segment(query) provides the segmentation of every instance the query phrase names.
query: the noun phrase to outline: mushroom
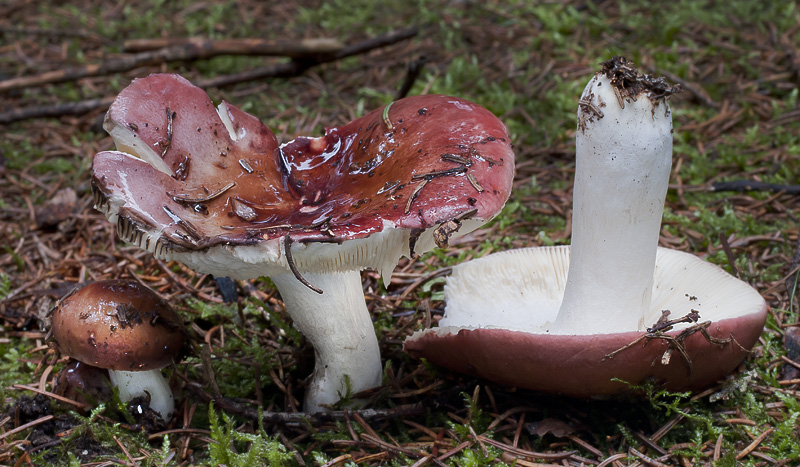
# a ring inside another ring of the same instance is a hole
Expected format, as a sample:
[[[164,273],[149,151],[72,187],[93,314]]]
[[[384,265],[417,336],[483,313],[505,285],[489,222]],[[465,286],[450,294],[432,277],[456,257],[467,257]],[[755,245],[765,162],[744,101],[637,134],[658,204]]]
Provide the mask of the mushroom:
[[[279,290],[291,319],[315,348],[315,369],[305,395],[305,410],[321,411],[350,391],[354,393],[381,385],[382,369],[377,341],[363,294],[359,270],[377,268],[387,286],[398,259],[448,244],[450,237],[470,232],[497,214],[510,194],[515,162],[506,127],[490,111],[460,98],[429,95],[401,99],[343,126],[326,129],[323,137],[299,137],[280,146],[272,132],[254,117],[223,101],[216,109],[205,92],[176,75],[159,74],[136,80],[121,92],[108,111],[105,124],[119,151],[101,152],[94,157],[92,182],[96,207],[118,226],[119,236],[162,259],[179,261],[199,272],[243,280],[269,275]]]
[[[178,314],[152,290],[134,281],[124,280],[109,280],[94,282],[75,290],[61,299],[53,309],[51,326],[52,338],[59,352],[86,365],[108,370],[108,376],[113,387],[117,388],[121,402],[126,402],[141,396],[149,399],[149,406],[165,420],[170,420],[174,407],[173,395],[160,370],[173,362],[182,348],[185,336],[182,322]],[[96,376],[96,372],[83,368],[82,373]],[[73,374],[80,367],[72,367]]]
[[[87,409],[95,407],[99,402],[111,400],[113,395],[110,384],[108,371],[70,358],[64,367],[57,375],[53,392],[79,403],[78,410],[84,413]]]
[[[640,74],[630,61],[618,56],[606,62],[585,88],[578,109],[572,243],[568,246],[530,248],[497,253],[456,266],[445,284],[446,311],[437,328],[419,331],[405,341],[405,349],[414,357],[425,357],[436,364],[513,386],[578,396],[615,394],[652,379],[672,390],[697,389],[710,385],[737,367],[758,339],[766,318],[766,302],[751,286],[691,254],[657,247],[660,224],[670,171],[672,144],[672,123],[667,97],[675,90],[662,79]]]

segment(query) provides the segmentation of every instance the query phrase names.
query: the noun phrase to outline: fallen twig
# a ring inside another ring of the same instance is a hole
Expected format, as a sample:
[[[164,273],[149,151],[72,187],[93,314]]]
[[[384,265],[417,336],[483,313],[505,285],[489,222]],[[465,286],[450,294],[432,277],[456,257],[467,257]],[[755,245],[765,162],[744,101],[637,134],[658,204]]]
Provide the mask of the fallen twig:
[[[790,312],[794,305],[798,287],[798,279],[800,275],[798,275],[798,266],[800,266],[800,236],[799,234],[795,244],[795,250],[792,256],[791,261],[788,267],[790,274],[784,279],[784,286],[788,294],[788,301],[790,305]]]
[[[355,55],[361,54],[408,39],[416,35],[418,31],[415,27],[393,31],[382,35],[376,36],[343,48],[336,53],[306,57],[285,62],[277,63],[232,74],[222,75],[199,81],[195,83],[199,88],[221,87],[254,80],[269,78],[297,76],[313,66],[338,60]],[[92,99],[78,102],[22,108],[4,112],[0,112],[0,125],[29,119],[55,117],[66,115],[81,115],[89,112],[108,108],[113,101],[115,96],[111,96],[100,99]],[[4,90],[1,86],[9,81],[0,81],[0,93]]]
[[[478,435],[477,439],[482,442],[500,449],[513,455],[519,456],[535,460],[558,460],[568,458],[578,453],[578,451],[573,450],[554,453],[535,452],[522,449],[497,441],[482,435]]]
[[[740,278],[738,269],[735,263],[736,258],[733,253],[730,245],[724,233],[720,232],[719,235],[720,242],[729,264],[733,276],[739,278]]]
[[[37,425],[49,421],[55,417],[52,415],[47,415],[42,417],[8,431],[0,435],[0,440],[4,439],[7,437],[20,432]]]
[[[210,40],[203,38],[196,37],[192,38],[151,38],[126,40],[122,46],[125,51],[131,53],[137,53],[173,47],[198,47],[202,49],[211,50],[219,54],[281,56],[296,58],[334,53],[342,49],[343,45],[338,40],[331,38],[316,38],[281,40],[272,40],[256,38],[243,38]]]
[[[720,104],[714,101],[705,89],[701,86],[693,82],[684,79],[677,75],[659,67],[647,67],[657,74],[665,77],[670,81],[677,84],[694,96],[695,99],[707,106],[713,108],[720,108]]]
[[[284,236],[284,255],[291,271],[300,283],[318,294],[322,294],[323,290],[309,283],[302,275],[294,263],[291,251],[291,246],[293,242],[289,232]]]
[[[770,428],[766,430],[754,440],[751,444],[744,448],[741,452],[736,455],[736,460],[741,460],[752,452],[758,447],[760,443],[764,441],[768,435],[774,431],[774,427],[770,427]]]
[[[604,356],[603,361],[614,358],[615,355],[627,349],[644,340],[645,344],[652,339],[661,339],[669,343],[668,347],[662,356],[661,361],[663,365],[669,364],[673,350],[678,350],[688,367],[690,375],[693,371],[693,365],[684,345],[684,340],[693,334],[700,332],[704,338],[709,344],[726,345],[732,341],[738,343],[732,338],[722,339],[711,336],[707,330],[712,321],[698,322],[700,315],[696,310],[692,310],[686,316],[672,320],[668,320],[669,310],[662,310],[662,315],[654,326],[647,328],[645,333],[626,345]],[[684,329],[676,337],[665,333],[673,329],[674,325],[679,323],[696,323]]]
[[[786,185],[769,183],[765,182],[745,180],[735,180],[731,181],[713,183],[710,190],[715,192],[726,191],[742,192],[747,191],[761,191],[784,192],[788,194],[800,194],[800,185]]]
[[[269,425],[303,426],[312,425],[321,425],[327,423],[346,420],[348,416],[358,415],[365,420],[403,419],[424,414],[426,410],[420,405],[414,404],[412,405],[403,405],[392,408],[380,409],[340,410],[336,411],[308,413],[304,412],[281,412],[261,411],[260,418],[263,423]],[[246,406],[224,397],[214,397],[207,393],[196,383],[187,383],[187,388],[197,397],[204,402],[212,402],[219,408],[225,411],[256,422],[259,422],[259,412],[256,408]]]
[[[128,71],[138,67],[176,61],[188,61],[211,58],[222,55],[244,55],[287,56],[298,58],[320,55],[330,55],[341,50],[343,46],[333,39],[326,43],[308,44],[304,41],[290,42],[262,41],[255,39],[227,40],[219,41],[190,39],[187,43],[167,47],[156,50],[107,59],[98,64],[93,64],[50,71],[36,75],[19,77],[0,81],[0,93],[18,89],[77,80],[82,78]]]
[[[657,460],[650,457],[632,447],[629,448],[630,452],[642,462],[648,465],[655,467],[669,467],[668,464],[661,463]]]

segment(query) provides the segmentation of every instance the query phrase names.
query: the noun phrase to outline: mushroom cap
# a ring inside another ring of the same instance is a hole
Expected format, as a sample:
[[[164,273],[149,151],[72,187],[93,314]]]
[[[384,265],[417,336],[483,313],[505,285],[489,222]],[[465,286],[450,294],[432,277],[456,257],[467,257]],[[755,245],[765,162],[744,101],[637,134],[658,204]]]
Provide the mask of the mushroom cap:
[[[80,361],[71,359],[58,374],[53,392],[72,400],[92,407],[96,405],[98,401],[107,401],[112,399],[112,391],[110,383],[108,370],[90,365]]]
[[[105,126],[116,142],[118,151],[101,152],[94,157],[92,182],[98,208],[118,224],[120,237],[166,259],[176,259],[201,272],[247,278],[287,271],[287,263],[280,247],[287,239],[296,243],[292,253],[298,269],[311,272],[393,267],[402,254],[410,255],[443,243],[463,224],[459,234],[475,228],[498,213],[509,196],[514,172],[514,157],[506,126],[489,111],[464,99],[435,95],[409,97],[374,111],[346,125],[325,130],[325,135],[317,138],[300,137],[279,146],[272,132],[254,117],[223,101],[216,110],[206,93],[177,75],[160,74],[138,79],[122,91],[108,111]],[[388,235],[391,247],[383,246]]]
[[[152,290],[134,281],[124,280],[108,280],[91,283],[73,291],[58,302],[52,313],[52,336],[57,348],[62,354],[90,365],[111,370],[142,371],[162,368],[170,364],[179,354],[185,338],[182,320],[172,308]]]
[[[569,261],[569,246],[517,249],[499,253],[456,266],[445,287],[446,311],[439,327],[416,332],[405,341],[404,348],[414,357],[423,358],[449,369],[511,386],[579,397],[619,394],[630,389],[623,381],[636,385],[652,380],[670,390],[692,390],[707,387],[735,369],[748,354],[762,332],[767,313],[766,302],[753,288],[714,265],[687,253],[661,248],[657,254],[651,311],[645,322],[655,324],[664,310],[670,310],[669,319],[681,318],[694,309],[700,316],[698,323],[710,321],[706,332],[715,339],[734,339],[725,345],[711,343],[698,331],[682,340],[690,365],[670,341],[660,338],[644,339],[608,358],[610,354],[639,339],[647,331],[634,329],[604,334],[548,334],[548,326],[558,312],[565,285]],[[693,324],[677,324],[667,335],[675,337]],[[603,319],[603,310],[597,310],[597,320]],[[461,283],[470,285],[470,289],[463,288]]]

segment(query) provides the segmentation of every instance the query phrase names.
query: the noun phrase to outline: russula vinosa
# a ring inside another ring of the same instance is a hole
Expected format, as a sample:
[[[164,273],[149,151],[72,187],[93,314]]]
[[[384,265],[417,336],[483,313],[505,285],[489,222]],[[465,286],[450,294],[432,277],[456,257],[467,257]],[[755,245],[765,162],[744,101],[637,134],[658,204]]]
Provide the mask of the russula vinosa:
[[[73,291],[61,299],[53,309],[51,317],[52,338],[59,352],[86,365],[108,370],[108,377],[112,385],[118,389],[120,400],[125,403],[137,397],[146,397],[149,401],[149,406],[165,420],[170,420],[174,407],[173,394],[160,370],[171,364],[179,355],[185,339],[183,324],[178,314],[152,290],[134,281],[126,280],[108,280],[90,283]],[[67,384],[73,375],[73,382],[83,386],[76,389],[95,392],[98,381],[83,382],[78,374],[79,365],[65,369],[72,374],[63,379]],[[84,367],[82,373],[94,378],[100,373]],[[61,391],[68,392],[72,389],[64,387]]]
[[[571,246],[530,248],[497,253],[456,266],[445,287],[446,310],[437,328],[418,331],[405,342],[405,349],[413,355],[452,369],[518,387],[577,396],[607,395],[625,391],[628,383],[639,385],[650,379],[672,390],[697,389],[712,384],[737,367],[758,339],[766,318],[766,302],[751,286],[691,254],[657,247],[672,155],[672,122],[667,98],[675,90],[662,79],[639,73],[630,61],[617,56],[605,63],[585,87],[579,103],[576,143],[576,163]]]
[[[97,208],[118,226],[119,236],[163,259],[180,261],[198,272],[241,279],[269,276],[278,288],[291,318],[315,349],[315,370],[305,396],[305,410],[316,411],[336,402],[348,391],[357,392],[378,386],[383,378],[378,345],[363,294],[359,270],[377,268],[387,284],[399,258],[446,245],[451,236],[469,232],[498,214],[509,195],[514,171],[514,156],[506,127],[489,111],[464,99],[434,95],[410,97],[390,104],[341,127],[327,128],[320,138],[299,137],[280,146],[272,132],[256,118],[223,101],[216,109],[205,92],[177,75],[160,74],[136,80],[119,94],[106,116],[105,127],[115,141],[118,151],[101,152],[94,157],[92,184]]]

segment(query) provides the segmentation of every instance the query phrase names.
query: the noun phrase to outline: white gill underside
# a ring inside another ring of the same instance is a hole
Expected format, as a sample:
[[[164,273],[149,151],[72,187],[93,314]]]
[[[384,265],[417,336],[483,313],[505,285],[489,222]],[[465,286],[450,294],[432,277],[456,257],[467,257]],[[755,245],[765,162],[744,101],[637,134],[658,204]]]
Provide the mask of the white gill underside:
[[[445,286],[446,310],[438,328],[430,330],[440,334],[454,333],[463,328],[500,328],[533,333],[551,333],[551,324],[559,312],[566,284],[570,257],[570,246],[557,246],[511,250],[493,254],[455,267]],[[714,322],[758,312],[764,309],[764,300],[753,288],[714,265],[687,253],[658,247],[654,272],[651,304],[645,315],[644,326],[639,328],[618,327],[615,332],[641,332],[656,323],[663,310],[670,310],[672,319],[684,316],[692,310],[700,312],[700,320]],[[585,323],[574,322],[572,326],[558,331],[559,335],[582,334],[594,334]],[[610,316],[609,310],[593,309],[598,317]],[[690,325],[681,323],[674,328],[681,329]]]
[[[95,208],[104,213],[109,221],[117,225],[119,235],[123,240],[147,251],[162,260],[173,260],[181,262],[197,272],[236,279],[249,279],[287,273],[290,269],[286,258],[283,238],[277,238],[254,245],[219,245],[201,250],[172,249],[169,243],[162,240],[162,229],[145,229],[119,217],[118,213],[121,206],[130,201],[118,196],[111,196],[102,204],[96,204]],[[410,256],[409,246],[410,230],[396,228],[392,222],[384,221],[383,229],[367,237],[345,241],[340,244],[332,243],[305,243],[296,242],[291,245],[291,253],[294,264],[301,273],[312,272],[316,273],[339,272],[368,269],[378,270],[386,285],[390,283],[393,270],[402,256]],[[421,255],[435,247],[432,227],[421,234],[415,244],[414,252]],[[487,221],[477,219],[463,220],[461,228],[452,238],[471,232]]]

